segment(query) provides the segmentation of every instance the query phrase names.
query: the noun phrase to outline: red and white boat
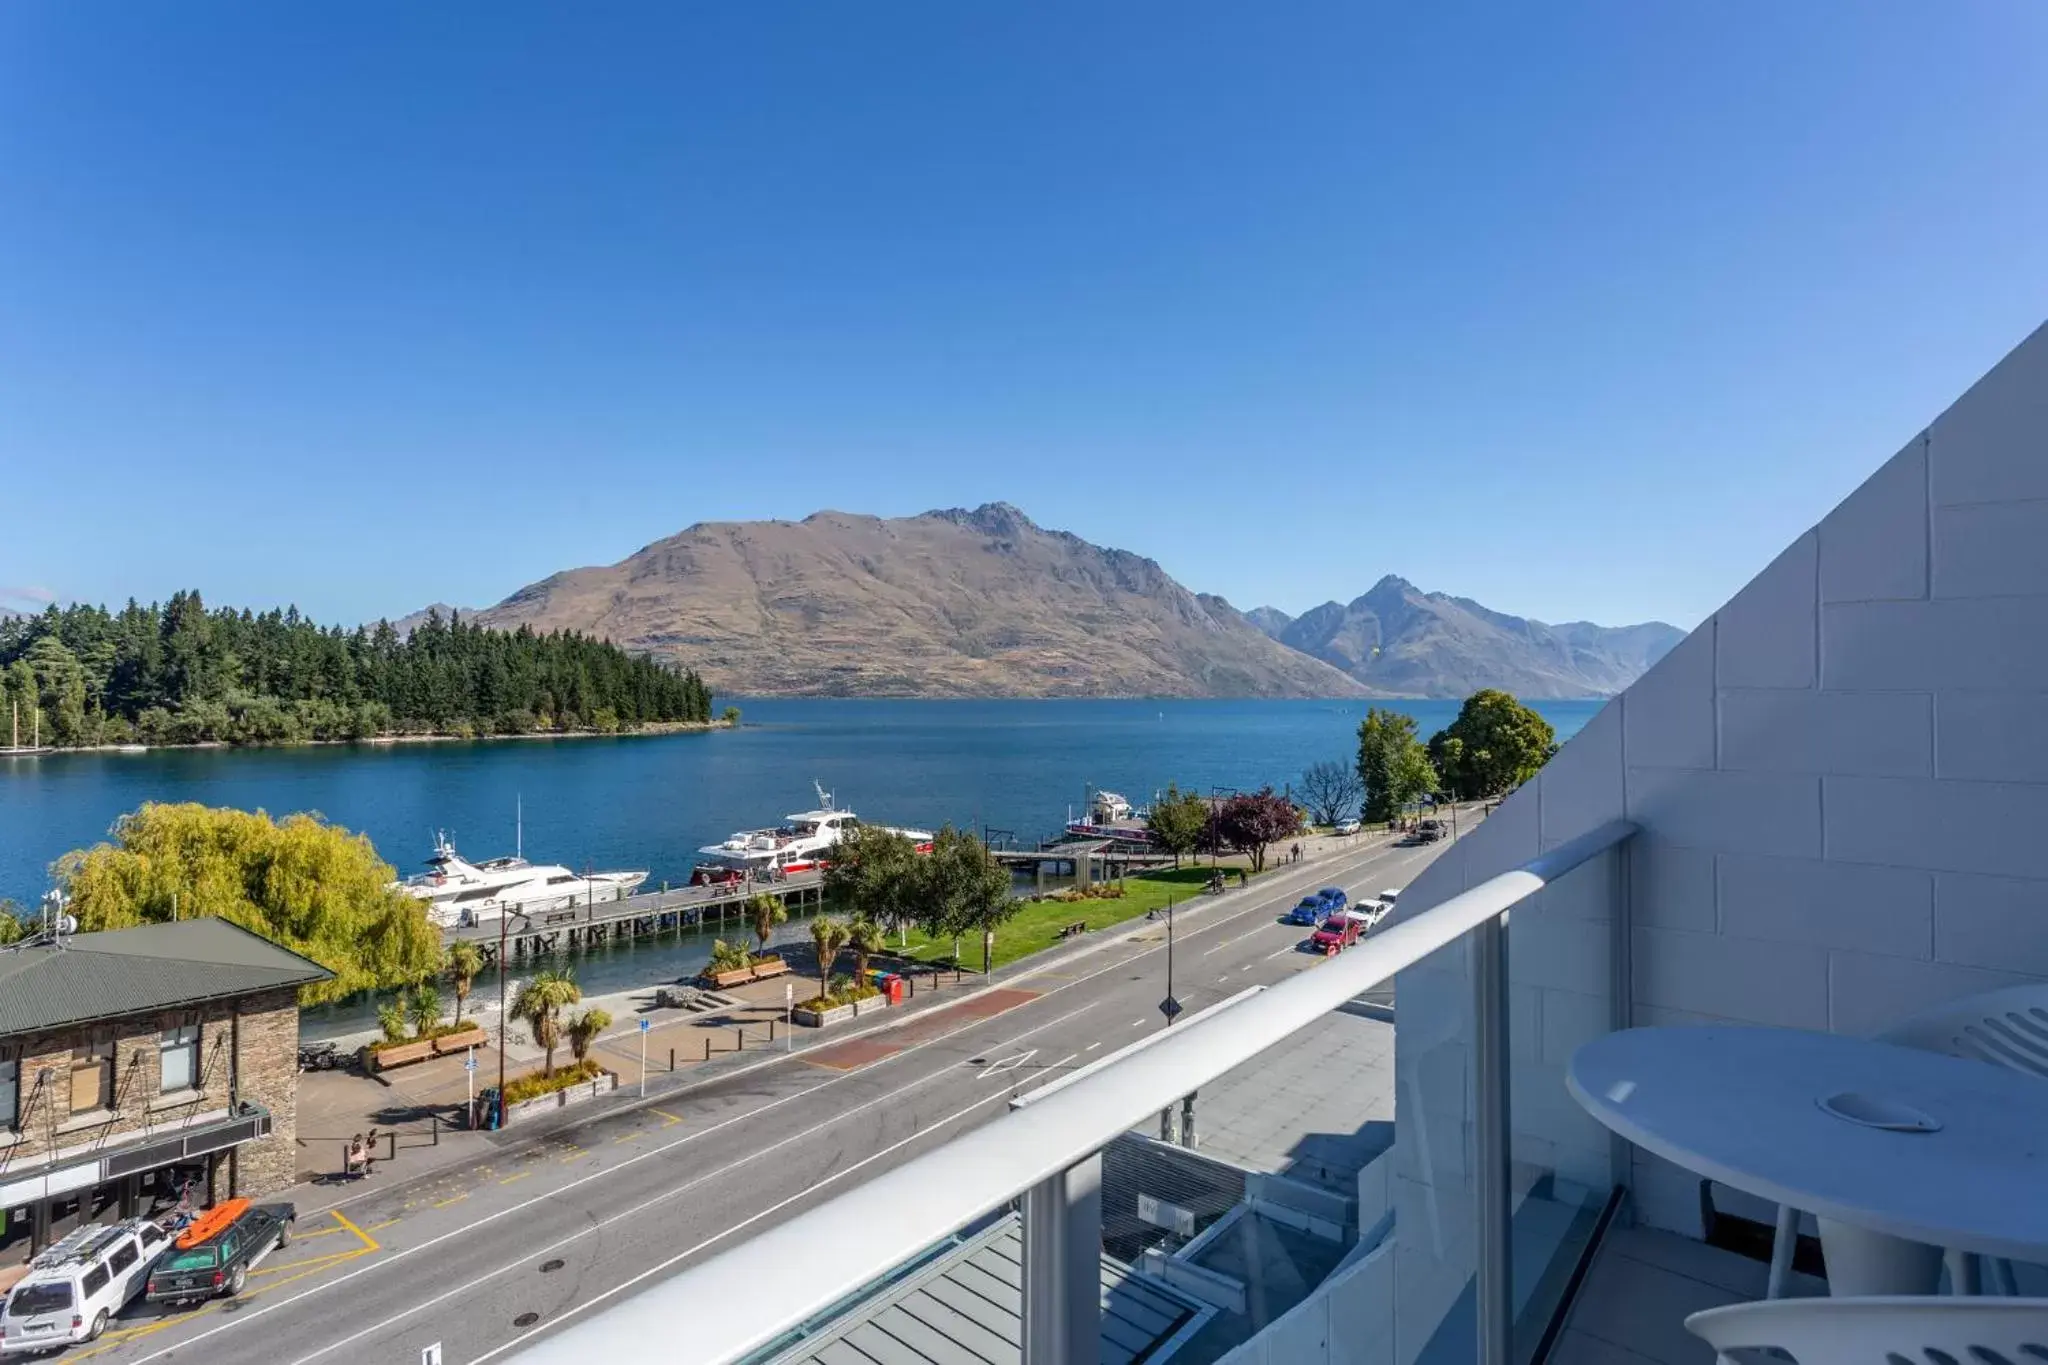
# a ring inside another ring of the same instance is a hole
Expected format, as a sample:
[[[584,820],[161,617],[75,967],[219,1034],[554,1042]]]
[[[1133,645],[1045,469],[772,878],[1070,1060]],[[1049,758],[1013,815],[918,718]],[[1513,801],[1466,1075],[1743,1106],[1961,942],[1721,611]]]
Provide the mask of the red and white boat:
[[[837,808],[831,794],[815,783],[820,808],[786,815],[781,825],[773,828],[737,832],[719,844],[701,847],[690,881],[698,885],[769,879],[821,869],[830,861],[829,852],[842,837],[863,823],[852,811]],[[931,852],[933,836],[930,831],[890,827],[892,832],[909,838],[921,854]]]

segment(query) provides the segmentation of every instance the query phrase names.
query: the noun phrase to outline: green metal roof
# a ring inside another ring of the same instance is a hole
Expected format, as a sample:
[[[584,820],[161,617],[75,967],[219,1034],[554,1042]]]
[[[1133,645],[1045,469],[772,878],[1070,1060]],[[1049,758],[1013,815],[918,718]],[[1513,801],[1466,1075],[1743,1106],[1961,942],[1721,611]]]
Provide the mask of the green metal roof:
[[[0,1036],[15,1035],[313,983],[332,977],[327,969],[230,922],[214,917],[68,936],[59,943],[24,944],[0,950]]]

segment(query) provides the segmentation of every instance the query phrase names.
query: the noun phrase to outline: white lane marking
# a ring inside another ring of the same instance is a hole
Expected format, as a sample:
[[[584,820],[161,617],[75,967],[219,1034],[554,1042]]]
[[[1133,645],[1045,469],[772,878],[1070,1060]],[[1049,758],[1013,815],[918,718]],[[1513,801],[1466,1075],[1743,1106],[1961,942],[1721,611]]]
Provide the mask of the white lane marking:
[[[533,1328],[472,1359],[468,1365],[482,1365],[548,1330],[665,1271],[738,1232],[911,1143],[921,1139],[993,1101],[1011,1098],[1008,1091],[998,1091],[934,1122],[930,1126],[825,1177],[810,1186],[676,1254],[621,1283],[563,1311],[544,1326]],[[472,1288],[476,1280],[438,1296],[433,1304]],[[293,1364],[300,1365],[316,1357],[310,1355]],[[532,1258],[531,1253],[517,1264],[529,1264]],[[364,1332],[379,1330],[395,1318]]]
[[[1143,1027],[1147,1020],[1141,1018],[1135,1021],[1134,1020],[1132,1027]]]
[[[1299,952],[1300,945],[1296,943],[1287,946],[1267,956],[1265,960],[1269,961],[1282,956]]]
[[[369,1262],[361,1268],[253,1310],[246,1310],[229,1320],[137,1359],[132,1365],[145,1365],[227,1330],[340,1285],[375,1270],[387,1267],[446,1241],[587,1184],[862,1073],[857,1069],[719,1122],[692,1135],[680,1137],[507,1208],[483,1216],[420,1243]],[[736,1166],[839,1123],[844,1117],[896,1097],[951,1072],[951,1068],[941,1068],[832,1118],[748,1155],[731,1165]],[[660,1202],[700,1183],[696,1179],[683,1186],[671,1188],[571,1236],[558,1246]],[[1104,1002],[1098,1001],[1082,1006],[1010,1040],[1011,1045],[1064,1022]],[[533,1257],[530,1252],[505,1270],[525,1263]],[[322,1353],[344,1343],[337,1342],[321,1349]]]
[[[1216,979],[1220,983],[1227,983],[1229,977],[1227,975],[1221,975]]]
[[[1098,1041],[1098,1042],[1090,1044],[1084,1051],[1093,1051],[1101,1047],[1102,1043]]]
[[[985,1079],[991,1075],[1021,1067],[1027,1060],[1036,1055],[1037,1049],[1029,1049],[1027,1051],[1009,1056],[989,1064],[978,1074],[977,1079]]]

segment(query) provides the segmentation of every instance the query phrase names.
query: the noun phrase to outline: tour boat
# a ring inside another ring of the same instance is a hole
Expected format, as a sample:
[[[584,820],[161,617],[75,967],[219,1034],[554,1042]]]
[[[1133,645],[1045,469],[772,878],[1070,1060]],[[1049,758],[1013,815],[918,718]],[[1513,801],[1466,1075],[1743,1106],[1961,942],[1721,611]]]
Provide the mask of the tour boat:
[[[852,811],[838,808],[831,793],[814,783],[820,804],[817,809],[789,814],[778,827],[737,832],[721,843],[702,847],[690,881],[697,885],[767,879],[817,870],[828,864],[831,847],[862,823]],[[920,853],[931,852],[933,833],[916,829],[884,827],[909,839]]]
[[[1086,814],[1082,819],[1074,819],[1070,807],[1065,832],[1076,839],[1105,840],[1148,845],[1155,841],[1146,823],[1149,811],[1134,806],[1121,794],[1111,791],[1091,788]]]
[[[647,870],[577,873],[561,865],[533,865],[518,854],[473,863],[461,858],[447,834],[437,831],[426,871],[393,885],[426,902],[428,918],[439,927],[450,928],[497,921],[506,915],[530,915],[626,898],[648,877]]]

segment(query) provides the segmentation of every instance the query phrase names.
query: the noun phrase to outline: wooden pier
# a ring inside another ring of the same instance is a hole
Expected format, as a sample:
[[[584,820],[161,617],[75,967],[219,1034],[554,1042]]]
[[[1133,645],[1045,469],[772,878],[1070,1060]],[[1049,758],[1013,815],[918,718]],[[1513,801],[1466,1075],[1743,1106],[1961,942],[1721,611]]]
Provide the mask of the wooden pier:
[[[444,945],[462,940],[479,946],[487,963],[496,963],[501,953],[509,961],[557,953],[580,951],[610,943],[633,941],[718,927],[754,932],[745,904],[759,893],[775,896],[793,916],[817,910],[823,905],[822,876],[805,872],[772,882],[752,882],[733,887],[687,886],[553,910],[521,914],[441,931]]]

